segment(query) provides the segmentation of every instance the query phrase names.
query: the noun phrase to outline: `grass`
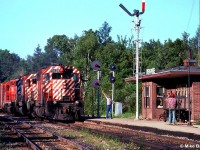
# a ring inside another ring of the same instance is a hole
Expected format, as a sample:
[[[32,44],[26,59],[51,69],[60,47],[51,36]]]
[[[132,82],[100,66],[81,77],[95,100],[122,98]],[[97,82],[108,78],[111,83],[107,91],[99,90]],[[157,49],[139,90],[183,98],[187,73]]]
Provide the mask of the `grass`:
[[[89,130],[83,130],[78,132],[80,132],[83,136],[84,138],[82,139],[83,141],[92,145],[94,145],[100,149],[113,150],[126,150],[124,149],[129,150],[135,149],[138,147],[133,143],[125,143],[119,142],[121,141],[117,138],[113,138],[112,136],[106,135],[100,135],[96,133],[94,133]]]
[[[135,114],[133,113],[124,113],[120,115],[113,115],[113,118],[135,118]],[[105,117],[106,115],[107,114],[102,114],[101,117]],[[110,117],[110,114],[109,115]]]
[[[199,125],[200,125],[200,120],[199,120],[194,124]]]
[[[58,133],[70,138],[75,139],[79,140],[77,141],[83,141],[81,142],[87,143],[96,147],[100,149],[107,150],[130,150],[139,148],[132,142],[128,143],[119,142],[121,141],[117,138],[113,138],[112,136],[108,135],[100,135],[91,131],[90,129],[76,130],[66,129],[62,130],[64,129],[60,130],[56,130],[56,133]],[[51,129],[51,127],[49,128],[48,126],[48,129]]]

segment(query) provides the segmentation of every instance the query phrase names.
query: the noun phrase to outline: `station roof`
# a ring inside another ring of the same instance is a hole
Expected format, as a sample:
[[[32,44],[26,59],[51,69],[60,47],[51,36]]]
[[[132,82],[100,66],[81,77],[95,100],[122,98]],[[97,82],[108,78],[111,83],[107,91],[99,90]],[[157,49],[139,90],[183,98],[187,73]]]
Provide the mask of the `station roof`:
[[[139,80],[143,80],[156,79],[173,78],[185,77],[189,75],[200,75],[200,67],[198,66],[189,66],[191,67],[183,66],[178,66],[173,68],[162,70],[156,71],[151,73],[147,73],[143,72],[140,76],[139,74]],[[125,82],[133,82],[137,79],[134,77],[129,77],[131,78],[127,78],[126,77]]]

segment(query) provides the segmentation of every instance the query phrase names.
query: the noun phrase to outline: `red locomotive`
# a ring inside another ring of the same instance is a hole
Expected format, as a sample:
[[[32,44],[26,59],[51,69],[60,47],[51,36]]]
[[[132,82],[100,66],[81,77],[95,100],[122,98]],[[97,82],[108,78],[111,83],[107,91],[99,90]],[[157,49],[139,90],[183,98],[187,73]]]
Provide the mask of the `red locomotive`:
[[[37,73],[24,76],[22,76],[18,79],[8,81],[0,84],[0,108],[4,111],[10,113],[15,113],[23,115],[28,115],[34,117],[40,117],[58,120],[79,120],[84,113],[84,105],[82,95],[82,85],[80,71],[74,67],[59,65],[54,66],[50,66],[39,71]]]
[[[11,80],[0,84],[0,108],[4,108],[5,111],[9,113],[14,113],[14,109],[16,96],[16,88],[15,84],[16,80]]]

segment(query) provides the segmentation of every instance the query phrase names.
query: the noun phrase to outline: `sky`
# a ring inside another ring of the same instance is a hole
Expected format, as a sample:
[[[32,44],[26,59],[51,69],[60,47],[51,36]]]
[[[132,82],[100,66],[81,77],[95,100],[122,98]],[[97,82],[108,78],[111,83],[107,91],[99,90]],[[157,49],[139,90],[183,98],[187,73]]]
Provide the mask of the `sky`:
[[[44,47],[47,44],[47,40],[55,35],[62,35],[64,34],[70,38],[73,38],[75,34],[80,36],[84,33],[82,32],[91,29],[95,31],[99,29],[105,21],[112,27],[111,35],[113,40],[117,42],[117,35],[130,37],[135,36],[134,23],[135,17],[130,16],[119,7],[120,2],[122,4],[132,13],[135,8],[141,11],[141,4],[142,0],[0,0],[0,49],[4,50],[6,49],[13,53],[17,54],[22,58],[27,58],[27,55],[33,55],[35,49],[39,44],[43,51]],[[190,34],[189,38],[195,37],[199,22],[199,0],[146,0],[146,10],[144,14],[140,16],[141,22],[140,39],[145,42],[149,42],[150,39],[159,40],[163,43],[166,40],[170,39],[175,40],[178,38],[182,38],[182,34],[184,31]]]

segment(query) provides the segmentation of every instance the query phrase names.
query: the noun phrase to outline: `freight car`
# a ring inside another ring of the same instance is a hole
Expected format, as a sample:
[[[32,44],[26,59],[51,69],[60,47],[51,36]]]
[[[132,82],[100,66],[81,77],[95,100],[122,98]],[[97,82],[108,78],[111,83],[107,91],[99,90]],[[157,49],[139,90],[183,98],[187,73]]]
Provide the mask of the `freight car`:
[[[57,65],[55,66],[50,66],[46,68],[40,69],[37,73],[24,76],[21,76],[17,79],[12,80],[0,84],[0,108],[5,112],[31,116],[32,117],[39,117],[58,120],[79,120],[84,114],[84,104],[82,95],[83,91],[80,71],[74,67],[70,66]]]

